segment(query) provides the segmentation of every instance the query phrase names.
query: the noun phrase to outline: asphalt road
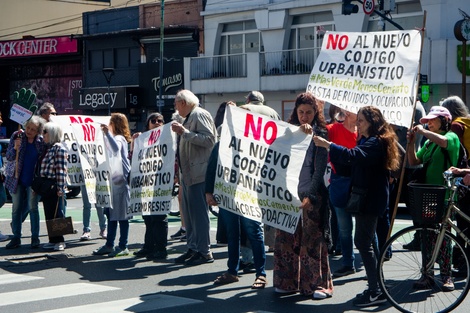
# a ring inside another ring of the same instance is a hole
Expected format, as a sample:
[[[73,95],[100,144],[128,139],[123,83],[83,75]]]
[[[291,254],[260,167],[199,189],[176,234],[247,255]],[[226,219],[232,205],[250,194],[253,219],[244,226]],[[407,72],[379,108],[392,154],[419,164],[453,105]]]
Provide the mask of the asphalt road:
[[[207,312],[211,313],[252,312],[303,312],[312,311],[319,313],[371,311],[376,312],[397,312],[389,304],[359,310],[352,305],[352,299],[366,288],[365,274],[358,255],[356,261],[359,271],[355,274],[334,280],[335,291],[332,298],[317,301],[298,295],[281,297],[275,294],[272,285],[272,254],[267,254],[268,286],[263,290],[256,291],[249,288],[254,280],[254,274],[241,274],[239,282],[223,286],[213,286],[212,281],[226,270],[226,247],[214,245],[212,249],[215,259],[215,263],[191,267],[187,267],[173,263],[173,259],[185,251],[185,243],[178,241],[171,241],[168,247],[169,257],[167,261],[157,263],[135,258],[131,256],[115,258],[92,256],[91,252],[105,243],[102,239],[80,242],[82,224],[81,198],[68,200],[67,214],[73,217],[75,227],[80,233],[66,236],[67,249],[62,253],[55,253],[40,249],[34,250],[29,249],[30,238],[29,221],[23,223],[23,245],[19,249],[9,250],[4,249],[7,242],[0,242],[0,312],[16,313],[39,312],[163,312]],[[143,219],[137,218],[131,221],[129,241],[129,247],[133,252],[139,249],[143,240],[144,228]],[[5,234],[9,234],[10,226],[11,204],[6,204],[0,211],[0,230]],[[398,216],[395,229],[400,229],[412,223],[406,216]],[[170,217],[169,234],[176,232],[180,224],[179,217]],[[92,236],[97,237],[99,232],[96,215],[93,210],[92,215]],[[332,271],[341,267],[340,257],[330,257]],[[466,300],[455,312],[468,312],[470,308],[470,299]],[[215,244],[216,218],[211,216],[211,235]],[[41,221],[41,241],[46,242],[45,222]]]

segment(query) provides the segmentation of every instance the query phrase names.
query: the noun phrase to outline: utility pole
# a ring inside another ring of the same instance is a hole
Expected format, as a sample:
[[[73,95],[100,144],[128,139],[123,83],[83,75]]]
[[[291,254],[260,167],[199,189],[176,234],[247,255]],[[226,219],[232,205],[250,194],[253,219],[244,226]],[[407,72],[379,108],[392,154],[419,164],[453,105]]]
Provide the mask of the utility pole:
[[[162,108],[164,104],[164,100],[162,99],[163,77],[164,45],[164,0],[161,0],[161,17],[160,38],[160,54],[159,75],[159,98],[157,102],[159,114],[160,113],[162,112]]]

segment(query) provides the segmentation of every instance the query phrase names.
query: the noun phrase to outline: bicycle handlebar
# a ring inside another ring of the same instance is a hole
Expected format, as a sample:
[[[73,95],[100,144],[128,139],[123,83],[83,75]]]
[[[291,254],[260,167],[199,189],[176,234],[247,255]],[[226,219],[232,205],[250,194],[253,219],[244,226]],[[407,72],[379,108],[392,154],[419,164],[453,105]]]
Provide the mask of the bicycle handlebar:
[[[465,189],[470,189],[470,186],[465,185],[463,182],[463,177],[456,177],[452,172],[447,170],[448,171],[443,172],[443,176],[447,187],[448,189],[452,189],[453,186],[467,188]]]

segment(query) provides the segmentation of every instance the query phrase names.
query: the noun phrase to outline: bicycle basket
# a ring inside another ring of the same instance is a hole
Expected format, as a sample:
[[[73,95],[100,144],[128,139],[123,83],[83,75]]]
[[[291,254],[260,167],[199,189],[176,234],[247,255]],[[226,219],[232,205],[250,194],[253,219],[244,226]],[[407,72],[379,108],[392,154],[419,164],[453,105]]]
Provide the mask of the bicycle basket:
[[[414,223],[418,225],[435,224],[440,223],[444,213],[445,207],[446,186],[414,183],[409,183],[408,186],[410,210]]]

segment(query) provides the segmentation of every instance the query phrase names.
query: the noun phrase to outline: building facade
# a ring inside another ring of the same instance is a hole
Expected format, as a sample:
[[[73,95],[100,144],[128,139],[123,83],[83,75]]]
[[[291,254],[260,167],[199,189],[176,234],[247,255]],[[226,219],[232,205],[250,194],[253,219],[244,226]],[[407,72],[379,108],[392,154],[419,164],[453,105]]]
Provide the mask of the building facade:
[[[398,28],[376,14],[367,15],[363,12],[361,4],[357,2],[359,9],[358,14],[342,15],[342,1],[336,0],[309,1],[257,0],[246,2],[242,7],[237,0],[220,1],[216,0],[208,0],[203,12],[205,37],[203,56],[185,59],[185,87],[200,95],[205,106],[214,114],[221,102],[229,100],[243,102],[246,94],[251,90],[259,90],[264,93],[267,104],[273,107],[286,119],[290,113],[296,95],[305,90],[310,72],[319,53],[324,33],[329,30],[360,32],[391,30]],[[463,42],[456,40],[453,32],[455,23],[463,18],[458,9],[468,8],[466,0],[396,0],[389,13],[395,23],[405,29],[425,29],[421,65],[422,82],[430,85],[429,101],[424,106],[429,107],[438,103],[440,99],[449,95],[462,95],[462,70],[463,64],[467,67],[466,83],[468,86],[470,71],[468,56],[464,64],[459,60]]]

